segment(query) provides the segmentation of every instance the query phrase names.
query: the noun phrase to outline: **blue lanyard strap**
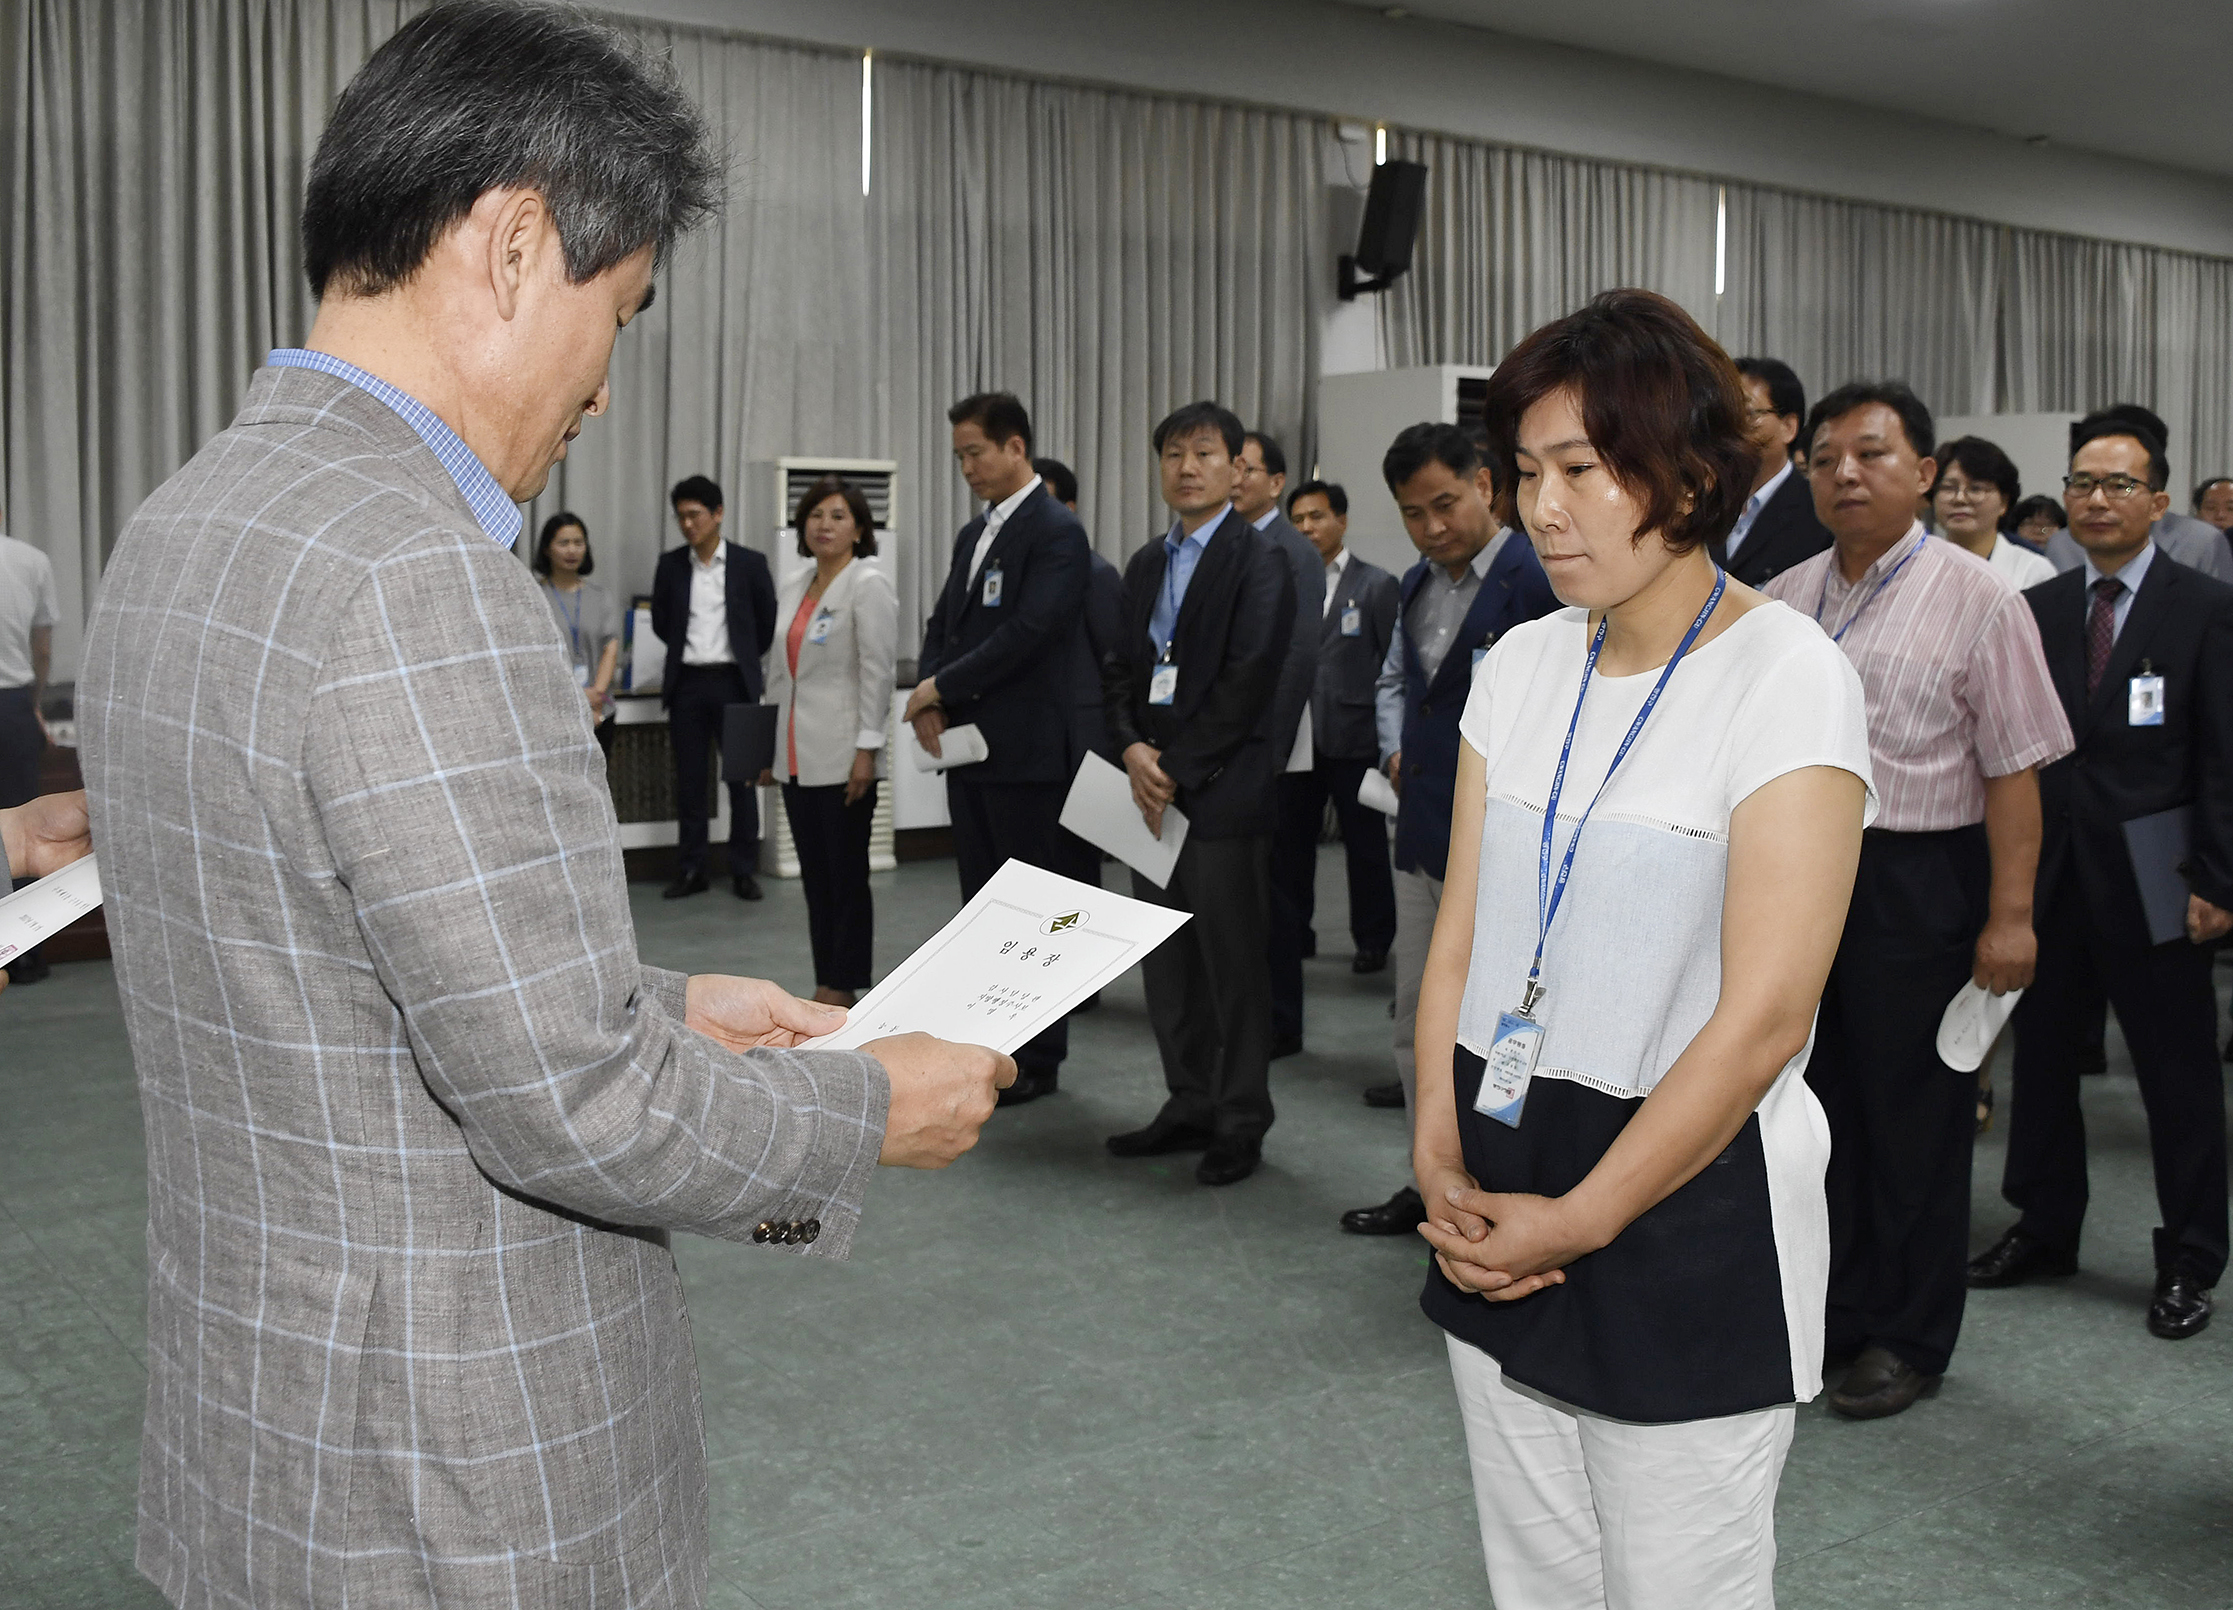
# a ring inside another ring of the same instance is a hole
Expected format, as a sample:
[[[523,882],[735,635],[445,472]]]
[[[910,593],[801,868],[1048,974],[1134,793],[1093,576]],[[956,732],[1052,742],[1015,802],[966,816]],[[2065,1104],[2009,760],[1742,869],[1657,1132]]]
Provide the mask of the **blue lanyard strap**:
[[[1717,566],[1713,589],[1632,722],[1598,788],[1576,824],[1554,881],[1551,870],[1551,854],[1556,816],[1583,706],[1606,635],[1607,622],[1601,621],[1591,643],[1583,670],[1580,689],[1546,805],[1539,854],[1539,934],[1521,1005],[1521,1016],[1529,1016],[1543,993],[1540,982],[1541,965],[1548,936],[1569,881],[1583,828],[1618,768],[1635,743],[1675,671],[1695,643],[1724,594],[1727,575]]]
[[[553,590],[558,596],[561,610],[567,615],[573,653],[578,661],[582,655],[580,629],[582,605],[578,586],[574,592],[574,601],[569,609],[567,605],[565,591],[554,586]]]
[[[1842,643],[1843,638],[1924,547],[1929,539],[1927,530],[1917,542],[1879,582],[1860,606],[1832,636],[1833,644]],[[1825,569],[1823,590],[1813,617],[1820,624],[1828,601],[1827,597],[1831,573]],[[1834,551],[1829,559],[1832,567],[1838,563]]]

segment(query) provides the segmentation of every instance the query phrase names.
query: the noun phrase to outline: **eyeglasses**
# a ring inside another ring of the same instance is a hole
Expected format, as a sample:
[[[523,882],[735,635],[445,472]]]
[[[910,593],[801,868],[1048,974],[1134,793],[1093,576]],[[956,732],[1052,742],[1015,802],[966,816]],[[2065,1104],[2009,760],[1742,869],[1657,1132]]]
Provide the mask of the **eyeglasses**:
[[[1989,496],[1998,497],[2002,495],[1999,488],[1991,483],[1956,482],[1947,481],[1941,483],[1934,495],[1952,501],[1968,501],[1981,500]]]
[[[2101,477],[2081,473],[2064,476],[2063,487],[2072,497],[2082,501],[2098,490],[2112,500],[2124,501],[2142,493],[2152,493],[2153,489],[2148,483],[2129,476],[2120,474]]]

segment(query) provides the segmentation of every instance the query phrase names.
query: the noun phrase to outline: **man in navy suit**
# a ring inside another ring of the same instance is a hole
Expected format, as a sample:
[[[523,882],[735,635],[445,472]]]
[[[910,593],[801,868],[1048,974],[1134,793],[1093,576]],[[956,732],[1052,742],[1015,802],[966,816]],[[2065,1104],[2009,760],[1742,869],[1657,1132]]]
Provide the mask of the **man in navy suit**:
[[[1059,816],[1072,773],[1076,651],[1091,570],[1087,537],[1076,515],[1052,496],[1031,462],[1031,423],[1023,404],[1012,394],[991,391],[965,398],[948,411],[956,460],[983,513],[960,528],[948,577],[926,626],[916,686],[904,711],[922,745],[936,756],[946,727],[975,724],[987,743],[986,759],[945,772],[958,872],[965,902],[1011,857],[1060,874],[1077,870],[1063,844]],[[1068,1043],[1066,1020],[1043,1032],[1016,1053],[1017,1078],[1000,1100],[1013,1105],[1053,1092]]]
[[[2205,1328],[2228,1252],[2226,1105],[2214,1033],[2213,942],[2233,928],[2233,589],[2171,559],[2150,531],[2169,503],[2163,445],[2140,425],[2109,417],[2082,427],[2066,483],[2070,533],[2083,550],[2083,564],[2025,592],[2078,747],[2039,773],[2043,833],[2034,906],[2039,955],[2034,983],[2015,1010],[2014,1096],[2002,1194],[2022,1215],[1994,1246],[1969,1263],[1968,1285],[1994,1288],[2073,1272],[2088,1199],[2085,1131],[2079,1100],[2080,1053],[2099,1035],[2104,1002],[2115,1006],[2132,1058],[2147,1121],[2161,1221],[2154,1238],[2155,1289],[2146,1324],[2156,1337],[2181,1340]],[[2185,825],[2184,853],[2167,847],[2154,865],[2125,828],[2167,812]],[[2171,895],[2176,928],[2150,920],[2141,875]]]
[[[1421,423],[1401,432],[1383,458],[1383,475],[1421,559],[1403,577],[1395,630],[1376,690],[1377,737],[1387,771],[1401,798],[1394,843],[1397,924],[1394,1052],[1400,1084],[1367,1089],[1368,1105],[1415,1107],[1414,1029],[1420,988],[1446,867],[1462,715],[1475,666],[1505,631],[1557,609],[1557,602],[1526,535],[1498,527],[1491,476],[1474,442],[1455,424]],[[1419,1193],[1407,1184],[1385,1203],[1344,1213],[1341,1226],[1353,1234],[1409,1236],[1425,1216]]]
[[[1759,455],[1752,491],[1727,539],[1711,544],[1713,555],[1733,579],[1758,588],[1781,572],[1831,547],[1832,536],[1816,515],[1809,479],[1795,470],[1792,453],[1807,406],[1804,386],[1789,365],[1771,357],[1745,357],[1736,361],[1747,401],[1748,433]]]
[[[707,889],[709,762],[721,742],[727,705],[758,702],[764,689],[763,657],[773,638],[776,603],[770,568],[761,553],[723,540],[723,490],[707,476],[693,475],[676,484],[669,497],[686,544],[661,554],[654,573],[652,627],[667,648],[661,698],[667,710],[674,763],[678,835],[676,873],[664,897],[679,898]],[[756,790],[747,782],[729,784],[731,812],[727,860],[735,895],[748,901],[762,898],[755,874],[759,834]]]

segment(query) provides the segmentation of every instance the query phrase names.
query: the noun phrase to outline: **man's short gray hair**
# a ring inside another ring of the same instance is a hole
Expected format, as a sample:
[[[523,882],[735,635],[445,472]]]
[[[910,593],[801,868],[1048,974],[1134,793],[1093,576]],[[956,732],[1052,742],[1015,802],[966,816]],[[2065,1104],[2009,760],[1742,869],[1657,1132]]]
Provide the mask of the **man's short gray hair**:
[[[491,188],[527,188],[543,195],[562,246],[570,280],[582,284],[649,245],[662,260],[674,240],[720,206],[723,173],[701,116],[677,83],[671,65],[647,59],[609,31],[566,9],[516,0],[450,0],[410,21],[377,50],[342,93],[313,160],[301,224],[305,268],[313,294],[378,295],[410,279],[438,241]]]

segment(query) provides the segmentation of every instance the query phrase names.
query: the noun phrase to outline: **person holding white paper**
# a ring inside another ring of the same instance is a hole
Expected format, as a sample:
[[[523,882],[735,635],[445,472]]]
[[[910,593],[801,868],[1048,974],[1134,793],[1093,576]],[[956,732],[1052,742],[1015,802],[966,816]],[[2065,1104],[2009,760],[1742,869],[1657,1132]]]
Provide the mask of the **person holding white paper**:
[[[1462,726],[1445,886],[1419,1007],[1415,1163],[1435,1255],[1421,1306],[1442,1329],[1463,1414],[1491,1591],[1498,1604],[1580,1606],[1649,1602],[1673,1610],[1765,1610],[1772,1604],[1773,1502],[1799,1402],[1817,1394],[1828,1251],[1825,1121],[1804,1079],[1816,1002],[1838,943],[1868,811],[1870,765],[1859,676],[1811,620],[1724,576],[1707,551],[1747,496],[1752,459],[1735,368],[1685,311],[1649,291],[1614,291],[1523,341],[1491,378],[1486,418],[1492,467],[1566,609],[1505,633],[1474,674]]]
[[[28,881],[45,877],[92,853],[84,790],[71,792],[41,796],[19,806],[0,810],[0,846],[4,846],[6,869],[11,877]],[[7,970],[0,967],[0,991],[8,986]]]
[[[1104,666],[1105,711],[1144,823],[1158,834],[1173,805],[1187,816],[1190,830],[1165,887],[1134,871],[1135,897],[1193,913],[1195,918],[1143,962],[1145,992],[1169,1091],[1164,1108],[1148,1126],[1107,1140],[1112,1154],[1131,1157],[1200,1150],[1196,1179],[1207,1185],[1233,1184],[1255,1170],[1273,1114],[1269,1091],[1268,843],[1274,816],[1273,784],[1293,741],[1272,710],[1296,607],[1292,572],[1282,551],[1233,509],[1244,430],[1232,412],[1206,400],[1174,410],[1154,431],[1164,497],[1175,518],[1164,539],[1140,550],[1126,567],[1124,632]]]

